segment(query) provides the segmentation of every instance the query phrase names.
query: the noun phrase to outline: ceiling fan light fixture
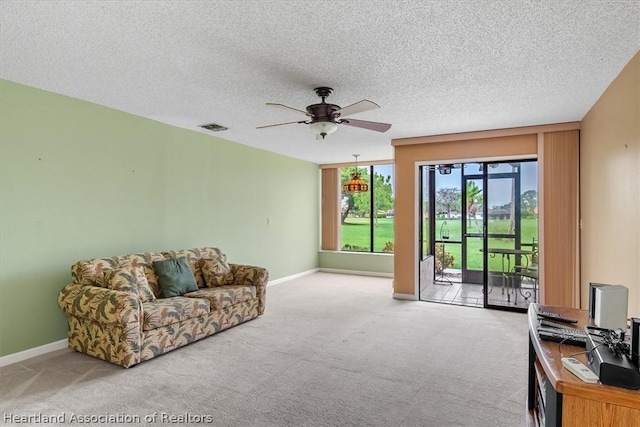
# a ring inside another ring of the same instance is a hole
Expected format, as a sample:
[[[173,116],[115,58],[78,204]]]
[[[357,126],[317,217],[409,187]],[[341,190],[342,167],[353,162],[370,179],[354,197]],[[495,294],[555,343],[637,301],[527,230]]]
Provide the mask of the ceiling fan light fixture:
[[[311,123],[310,126],[311,131],[316,135],[316,139],[324,139],[328,136],[333,133],[337,130],[337,124],[331,121],[317,121]]]

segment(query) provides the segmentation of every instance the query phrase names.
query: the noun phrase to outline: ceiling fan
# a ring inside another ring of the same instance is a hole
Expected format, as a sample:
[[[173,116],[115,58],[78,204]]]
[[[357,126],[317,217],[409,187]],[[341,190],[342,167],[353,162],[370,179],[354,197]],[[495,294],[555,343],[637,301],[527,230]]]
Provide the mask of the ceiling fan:
[[[323,99],[321,103],[311,105],[307,106],[305,111],[277,103],[266,103],[266,105],[273,106],[301,113],[309,117],[309,119],[256,127],[258,129],[291,124],[309,124],[312,131],[316,136],[316,139],[324,139],[337,130],[338,125],[340,124],[372,130],[379,132],[386,132],[391,126],[391,124],[353,119],[344,117],[345,116],[380,108],[376,103],[368,100],[362,100],[343,108],[337,105],[325,103],[325,99],[332,93],[333,89],[328,87],[318,87],[314,89],[317,95]]]

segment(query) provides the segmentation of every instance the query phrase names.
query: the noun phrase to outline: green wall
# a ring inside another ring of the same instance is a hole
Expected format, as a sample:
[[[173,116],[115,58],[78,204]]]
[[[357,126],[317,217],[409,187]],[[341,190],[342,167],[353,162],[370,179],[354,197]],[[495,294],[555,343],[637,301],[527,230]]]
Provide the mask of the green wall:
[[[394,270],[394,257],[392,254],[370,253],[344,252],[336,251],[320,251],[319,256],[319,267],[322,268],[342,270],[348,270],[356,272],[381,273],[385,275],[390,274],[392,275]]]
[[[222,248],[231,262],[259,265],[269,269],[272,280],[318,267],[319,203],[319,174],[317,165],[223,140],[212,136],[171,126],[79,100],[0,80],[0,357],[66,338],[66,319],[56,302],[58,292],[70,279],[70,267],[76,260],[149,251],[210,246]]]

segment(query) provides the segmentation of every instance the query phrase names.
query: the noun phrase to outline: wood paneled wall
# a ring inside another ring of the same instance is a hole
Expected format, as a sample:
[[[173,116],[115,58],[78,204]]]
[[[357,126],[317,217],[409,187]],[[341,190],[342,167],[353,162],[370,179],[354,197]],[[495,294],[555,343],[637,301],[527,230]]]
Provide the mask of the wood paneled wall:
[[[541,303],[551,305],[580,308],[579,279],[579,129],[569,131],[544,133],[539,140],[538,153],[540,188],[539,200],[540,234],[540,263]]]
[[[485,136],[484,131],[472,134],[455,135],[467,139],[453,140],[446,134],[440,143],[435,137],[415,138],[407,140],[393,140],[395,156],[395,186],[394,256],[394,286],[395,294],[412,295],[417,298],[418,292],[418,227],[416,218],[419,200],[416,187],[417,179],[417,164],[428,162],[453,160],[458,161],[470,161],[474,159],[497,158],[530,158],[536,156],[537,144],[536,132],[526,134],[514,132],[514,136],[494,136],[494,132],[485,133],[490,136],[486,138],[478,138],[474,136]]]
[[[321,248],[324,250],[339,250],[339,234],[338,229],[340,225],[339,211],[339,187],[340,181],[339,170],[335,168],[322,169],[321,182],[322,187],[321,194],[322,199],[321,204],[322,230],[321,239]]]
[[[520,128],[393,140],[396,176],[394,290],[396,294],[418,297],[417,270],[418,266],[416,216],[418,199],[416,191],[417,165],[422,162],[444,161],[453,159],[457,161],[487,158],[523,158],[529,155],[538,157],[539,175],[539,235],[541,300],[546,304],[577,308],[579,296],[579,203],[579,122]]]

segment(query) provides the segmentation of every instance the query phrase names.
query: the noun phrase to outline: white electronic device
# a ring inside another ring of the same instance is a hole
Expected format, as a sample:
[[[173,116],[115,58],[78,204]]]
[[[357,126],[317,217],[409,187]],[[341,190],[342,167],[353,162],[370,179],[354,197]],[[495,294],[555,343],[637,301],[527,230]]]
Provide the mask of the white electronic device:
[[[599,377],[590,369],[578,360],[574,358],[567,357],[563,357],[561,360],[564,367],[578,377],[584,382],[589,383],[596,383],[599,381]]]
[[[595,324],[599,327],[613,330],[618,329],[627,330],[627,324],[628,290],[624,285],[611,285],[594,283],[590,283],[589,296],[589,317],[593,318]]]

